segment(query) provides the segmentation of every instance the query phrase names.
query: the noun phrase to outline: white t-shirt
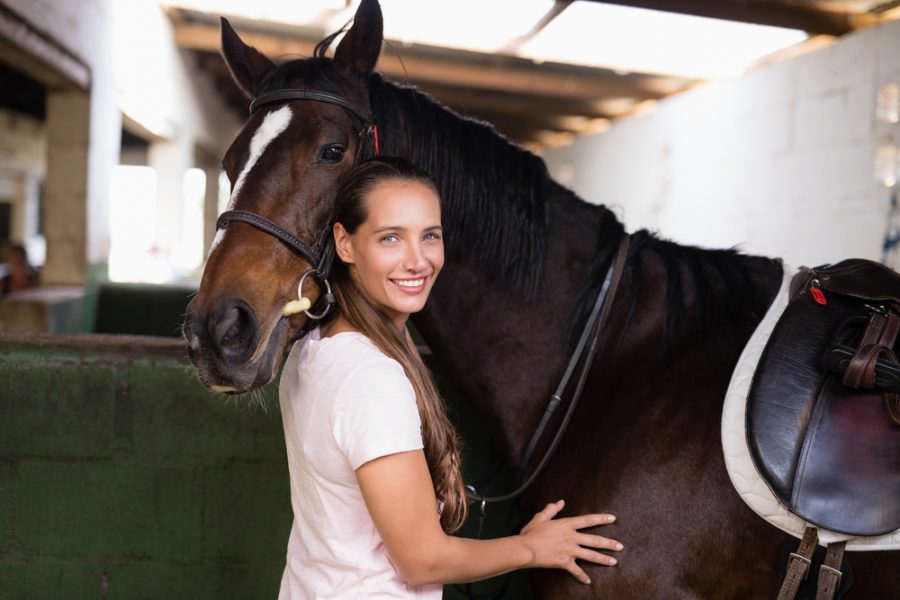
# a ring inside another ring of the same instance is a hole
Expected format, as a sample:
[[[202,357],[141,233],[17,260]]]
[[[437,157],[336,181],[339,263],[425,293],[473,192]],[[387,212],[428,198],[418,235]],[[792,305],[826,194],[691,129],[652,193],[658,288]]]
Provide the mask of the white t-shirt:
[[[294,519],[288,543],[286,565],[281,582],[279,600],[320,599],[427,598],[437,600],[442,597],[442,585],[411,587],[401,578],[393,566],[366,507],[354,470],[377,457],[422,448],[421,427],[414,391],[400,364],[382,353],[366,336],[349,331],[322,339],[317,328],[292,348],[282,373],[279,390],[291,485],[291,497]]]

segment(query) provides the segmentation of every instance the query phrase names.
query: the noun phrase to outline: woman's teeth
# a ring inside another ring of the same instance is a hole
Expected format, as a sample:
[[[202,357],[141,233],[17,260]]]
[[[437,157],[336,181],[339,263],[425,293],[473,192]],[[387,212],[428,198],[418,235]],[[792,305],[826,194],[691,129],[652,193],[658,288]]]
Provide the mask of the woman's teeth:
[[[411,287],[411,288],[420,286],[424,283],[425,279],[421,277],[420,279],[410,280],[392,280],[394,283],[403,287]]]

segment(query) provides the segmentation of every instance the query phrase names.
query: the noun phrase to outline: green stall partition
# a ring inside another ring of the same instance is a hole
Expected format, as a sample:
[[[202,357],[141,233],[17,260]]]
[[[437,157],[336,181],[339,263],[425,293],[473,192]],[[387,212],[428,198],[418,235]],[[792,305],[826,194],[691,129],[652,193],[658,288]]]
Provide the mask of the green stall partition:
[[[277,594],[291,515],[283,436],[276,402],[262,406],[231,401],[204,390],[192,375],[179,340],[130,336],[80,335],[9,335],[0,338],[0,598],[7,600],[105,598],[274,598]]]
[[[79,599],[275,599],[277,595],[291,520],[288,475],[276,390],[272,386],[249,398],[234,399],[210,393],[197,382],[180,339],[142,336],[102,335],[0,334],[0,600]],[[487,436],[468,406],[458,401],[446,384],[442,384],[468,448],[463,461],[473,480],[500,464]],[[523,575],[507,580],[488,581],[475,587],[476,594],[505,588],[505,598],[530,598]],[[497,536],[515,526],[517,517],[510,506],[491,508],[484,535]],[[505,472],[494,491],[512,484]],[[448,586],[445,598],[460,598],[459,590]],[[473,535],[476,521],[470,518],[463,535]]]

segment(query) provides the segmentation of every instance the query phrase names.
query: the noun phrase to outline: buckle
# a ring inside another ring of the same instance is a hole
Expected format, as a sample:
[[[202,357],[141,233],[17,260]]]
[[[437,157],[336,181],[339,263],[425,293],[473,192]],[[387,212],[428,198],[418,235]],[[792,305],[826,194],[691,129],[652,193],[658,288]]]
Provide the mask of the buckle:
[[[790,561],[797,560],[802,563],[801,570],[802,568],[802,580],[805,580],[807,578],[811,561],[810,559],[794,552],[789,553],[790,560],[787,568],[789,574],[792,566],[792,564]]]

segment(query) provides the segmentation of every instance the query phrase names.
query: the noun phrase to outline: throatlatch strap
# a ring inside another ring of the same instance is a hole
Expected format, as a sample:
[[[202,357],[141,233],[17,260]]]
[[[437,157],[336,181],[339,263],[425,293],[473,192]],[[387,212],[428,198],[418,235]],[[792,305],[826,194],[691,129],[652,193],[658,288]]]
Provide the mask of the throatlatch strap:
[[[802,539],[796,552],[792,552],[788,563],[787,572],[776,600],[794,600],[801,582],[806,578],[818,540],[816,527],[806,526]]]
[[[820,567],[818,580],[816,600],[832,600],[840,585],[842,574],[841,567],[846,541],[829,543],[824,563]]]

